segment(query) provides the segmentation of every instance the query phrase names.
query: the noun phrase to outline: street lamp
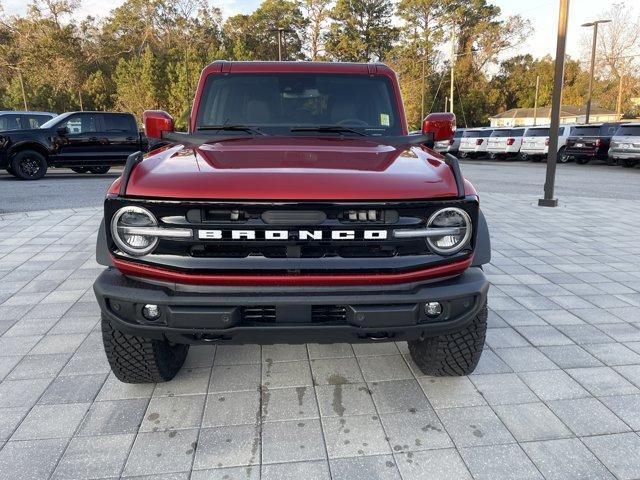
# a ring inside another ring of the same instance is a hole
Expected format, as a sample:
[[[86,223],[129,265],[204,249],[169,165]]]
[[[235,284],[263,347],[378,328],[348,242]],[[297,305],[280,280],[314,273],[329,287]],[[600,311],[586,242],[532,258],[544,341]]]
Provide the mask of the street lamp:
[[[294,31],[293,30],[289,28],[285,28],[280,27],[272,29],[269,31],[276,32],[277,32],[278,48],[278,60],[282,62],[283,40],[284,33],[291,33]]]
[[[588,90],[588,94],[586,106],[585,123],[589,125],[590,118],[592,95],[592,88],[594,75],[594,71],[596,50],[597,39],[598,25],[602,23],[608,23],[612,21],[609,19],[604,19],[582,24],[582,27],[593,27],[593,35],[591,56],[590,73],[589,85]]]

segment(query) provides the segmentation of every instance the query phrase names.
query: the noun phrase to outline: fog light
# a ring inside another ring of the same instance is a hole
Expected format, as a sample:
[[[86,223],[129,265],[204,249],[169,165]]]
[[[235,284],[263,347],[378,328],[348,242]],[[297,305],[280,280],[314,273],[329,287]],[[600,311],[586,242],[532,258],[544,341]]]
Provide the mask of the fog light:
[[[158,306],[153,304],[148,304],[143,307],[143,308],[142,312],[144,317],[149,321],[153,321],[157,320],[160,316],[160,311]]]
[[[435,317],[439,316],[442,312],[442,306],[439,302],[433,301],[425,303],[425,313],[430,317]]]

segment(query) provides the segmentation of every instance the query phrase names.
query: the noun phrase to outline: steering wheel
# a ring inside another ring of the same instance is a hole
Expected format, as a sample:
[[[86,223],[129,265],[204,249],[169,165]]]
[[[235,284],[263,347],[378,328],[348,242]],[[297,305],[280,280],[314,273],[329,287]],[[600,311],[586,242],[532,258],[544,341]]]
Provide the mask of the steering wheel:
[[[335,123],[338,125],[343,126],[359,126],[368,127],[369,125],[368,123],[360,119],[356,119],[355,118],[351,119],[344,119]]]

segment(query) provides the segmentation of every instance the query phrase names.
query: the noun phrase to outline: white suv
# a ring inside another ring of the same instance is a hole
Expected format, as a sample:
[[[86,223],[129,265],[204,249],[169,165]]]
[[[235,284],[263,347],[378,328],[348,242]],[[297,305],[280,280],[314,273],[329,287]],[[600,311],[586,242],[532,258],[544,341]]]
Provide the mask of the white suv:
[[[537,126],[528,128],[525,133],[522,141],[522,145],[520,149],[520,155],[522,159],[530,159],[533,161],[540,161],[548,156],[550,127],[548,126]],[[557,159],[559,163],[566,163],[569,159],[564,156],[565,145],[567,139],[571,134],[574,124],[568,124],[559,126]]]
[[[460,158],[478,158],[486,155],[487,150],[488,140],[494,129],[480,128],[475,129],[471,129],[465,130],[460,141],[459,154]]]
[[[501,128],[494,130],[488,140],[488,145],[487,150],[491,159],[515,157],[518,155],[522,144],[523,136],[525,132],[525,128]]]

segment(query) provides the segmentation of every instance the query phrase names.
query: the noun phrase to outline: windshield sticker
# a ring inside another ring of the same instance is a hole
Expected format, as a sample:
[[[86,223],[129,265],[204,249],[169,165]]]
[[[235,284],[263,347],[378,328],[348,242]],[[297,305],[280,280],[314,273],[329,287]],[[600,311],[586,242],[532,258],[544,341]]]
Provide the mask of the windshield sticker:
[[[389,114],[381,113],[380,116],[380,125],[385,126],[389,126],[390,124],[390,118]]]

